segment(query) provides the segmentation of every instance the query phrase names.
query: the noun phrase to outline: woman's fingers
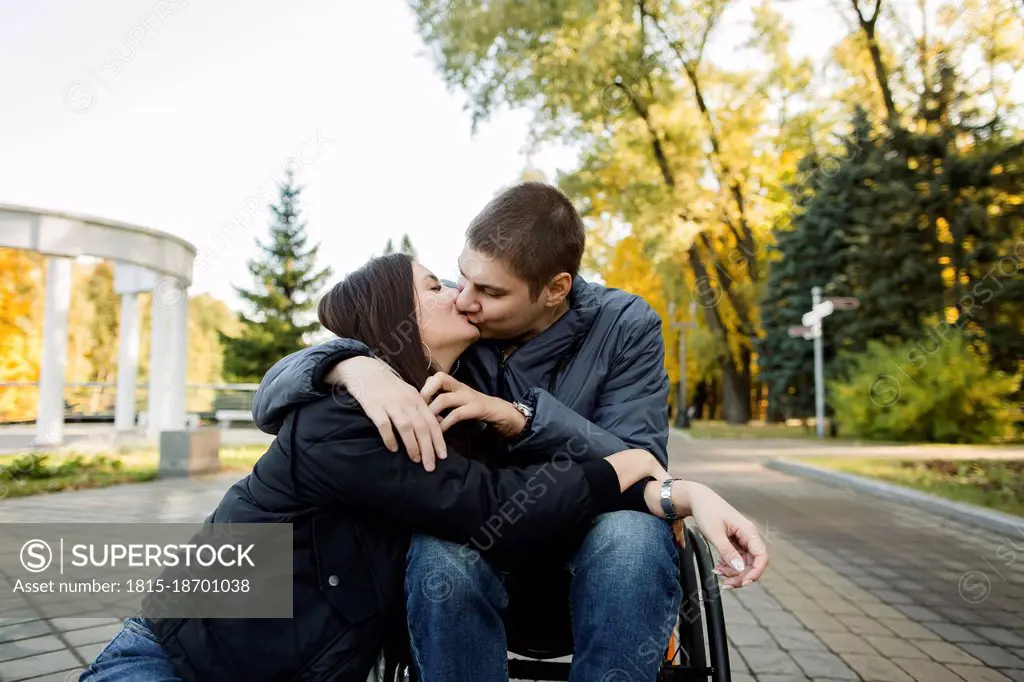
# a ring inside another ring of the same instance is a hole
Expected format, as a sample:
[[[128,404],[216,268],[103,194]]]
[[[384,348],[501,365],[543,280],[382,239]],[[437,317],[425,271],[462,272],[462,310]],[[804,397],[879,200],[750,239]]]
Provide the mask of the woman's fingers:
[[[398,448],[398,444],[392,426],[392,420],[384,409],[373,406],[366,406],[366,414],[377,428],[385,445],[390,452],[397,452]]]

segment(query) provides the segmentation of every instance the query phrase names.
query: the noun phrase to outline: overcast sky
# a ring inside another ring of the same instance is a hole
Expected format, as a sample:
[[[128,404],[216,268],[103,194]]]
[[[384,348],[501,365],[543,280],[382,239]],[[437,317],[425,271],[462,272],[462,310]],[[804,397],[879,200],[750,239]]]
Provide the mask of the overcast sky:
[[[387,238],[409,232],[425,266],[451,277],[467,222],[497,190],[516,179],[526,164],[522,151],[528,117],[522,112],[499,115],[473,138],[461,95],[448,92],[423,51],[405,0],[297,0],[287,3],[264,0],[93,0],[0,0],[0,84],[4,88],[0,121],[0,202],[93,214],[169,232],[189,240],[200,249],[193,292],[207,291],[235,305],[231,284],[249,284],[244,261],[254,253],[253,237],[266,235],[268,190],[290,157],[297,157],[311,239],[321,242],[321,258],[339,277],[382,249]],[[778,5],[797,23],[794,39],[801,51],[821,56],[842,25],[823,0],[798,0]],[[742,37],[750,3],[740,3],[731,14],[732,27],[714,48],[718,60],[737,59],[729,45]],[[566,150],[552,149],[532,158],[534,165],[549,174],[574,162]]]

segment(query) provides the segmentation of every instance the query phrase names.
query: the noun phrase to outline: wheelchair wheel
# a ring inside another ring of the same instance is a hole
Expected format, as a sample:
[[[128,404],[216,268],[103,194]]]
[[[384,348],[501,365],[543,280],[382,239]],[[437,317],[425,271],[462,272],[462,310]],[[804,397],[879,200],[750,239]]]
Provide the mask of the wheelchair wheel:
[[[707,682],[731,682],[731,674],[725,625],[717,576],[712,573],[714,565],[708,544],[699,532],[687,526],[681,536],[680,559],[683,594],[677,628],[673,636],[658,678],[660,682],[702,681]]]

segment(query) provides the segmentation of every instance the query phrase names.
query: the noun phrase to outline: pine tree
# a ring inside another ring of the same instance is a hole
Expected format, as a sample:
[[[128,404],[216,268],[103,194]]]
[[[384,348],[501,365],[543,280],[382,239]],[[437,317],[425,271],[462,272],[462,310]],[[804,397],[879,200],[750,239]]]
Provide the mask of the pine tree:
[[[408,234],[403,234],[403,235],[399,249],[401,253],[409,255],[413,260],[417,260],[417,253]]]
[[[806,418],[814,415],[813,343],[801,336],[789,337],[789,326],[802,326],[802,316],[812,308],[811,287],[822,286],[823,296],[844,295],[842,255],[848,230],[849,198],[839,184],[830,181],[835,159],[821,160],[812,153],[800,163],[797,183],[789,189],[795,196],[795,208],[791,228],[775,230],[776,244],[771,248],[766,293],[761,308],[765,334],[758,346],[760,375],[768,388],[769,418],[773,421],[789,418]],[[834,344],[845,337],[835,329],[835,314],[825,322],[825,358],[831,358]],[[845,149],[853,148],[852,140],[846,140]]]
[[[289,171],[284,183],[279,185],[279,204],[270,206],[273,217],[268,245],[256,240],[262,256],[248,261],[248,268],[255,282],[252,290],[235,286],[236,293],[248,304],[249,310],[238,315],[243,329],[238,337],[221,334],[225,349],[225,373],[236,381],[258,382],[268,369],[281,358],[308,345],[304,336],[315,331],[320,325],[309,317],[320,289],[331,274],[331,268],[316,269],[318,245],[307,246],[306,224],[299,218],[299,197],[302,188],[296,185],[293,173]]]
[[[397,251],[399,253],[407,254],[415,260],[417,260],[417,253],[408,234],[404,233],[401,240],[400,245]],[[388,255],[396,252],[392,238],[389,237],[384,248],[383,255]]]

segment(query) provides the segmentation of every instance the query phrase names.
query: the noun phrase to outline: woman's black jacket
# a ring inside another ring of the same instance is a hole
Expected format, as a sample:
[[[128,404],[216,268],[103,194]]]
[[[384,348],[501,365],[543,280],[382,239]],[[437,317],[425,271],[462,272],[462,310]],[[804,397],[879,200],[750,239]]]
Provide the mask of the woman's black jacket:
[[[509,552],[555,540],[563,532],[623,504],[615,471],[604,459],[575,465],[565,456],[529,466],[490,469],[451,450],[432,473],[410,460],[404,449],[388,452],[373,424],[351,397],[334,395],[303,406],[289,416],[274,442],[248,475],[229,489],[206,523],[293,523],[293,617],[289,619],[146,619],[184,680],[218,681],[365,680],[379,652],[386,633],[404,607],[403,580],[409,536],[417,531],[486,551]]]

